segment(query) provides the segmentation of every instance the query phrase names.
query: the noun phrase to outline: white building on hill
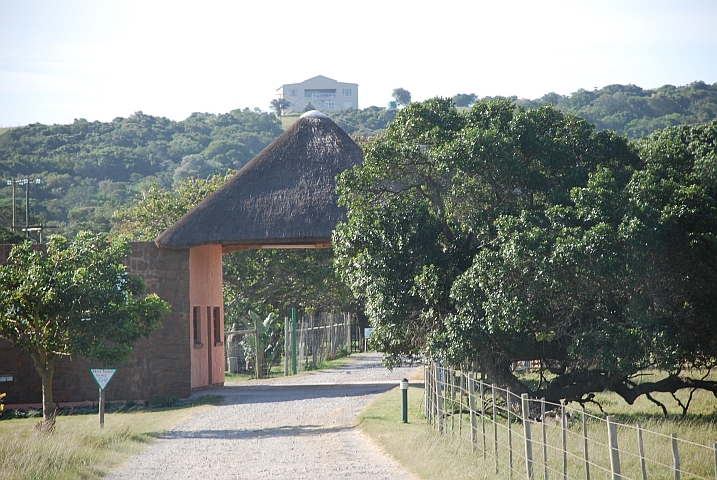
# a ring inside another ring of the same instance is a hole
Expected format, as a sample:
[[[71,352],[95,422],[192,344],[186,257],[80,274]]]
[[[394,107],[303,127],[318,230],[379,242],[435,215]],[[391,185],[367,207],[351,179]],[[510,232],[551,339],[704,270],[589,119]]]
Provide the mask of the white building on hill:
[[[326,111],[350,108],[358,109],[358,84],[352,83],[343,83],[327,77],[320,75],[299,83],[285,84],[278,88],[279,95],[290,102],[290,107],[284,109],[284,113],[303,112],[309,103],[317,110]]]

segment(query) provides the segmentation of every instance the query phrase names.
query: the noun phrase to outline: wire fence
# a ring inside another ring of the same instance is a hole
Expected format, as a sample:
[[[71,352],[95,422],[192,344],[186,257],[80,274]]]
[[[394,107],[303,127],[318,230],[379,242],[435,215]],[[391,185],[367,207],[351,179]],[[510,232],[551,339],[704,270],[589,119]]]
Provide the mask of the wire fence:
[[[486,476],[509,478],[546,479],[643,479],[717,479],[717,444],[704,445],[645,429],[638,425],[618,424],[612,416],[601,417],[561,404],[552,403],[522,395],[483,382],[473,373],[467,373],[441,366],[436,361],[425,364],[425,414],[428,422],[444,434],[458,436],[470,442],[473,450],[494,470]]]
[[[286,321],[284,354],[285,362],[285,370],[287,374],[292,371],[294,352],[294,332],[296,336],[296,351],[297,371],[315,369],[327,360],[350,354],[352,350],[352,331],[358,327],[353,314],[341,312],[320,312],[303,315],[297,322],[295,332],[290,321]]]
[[[279,347],[283,353],[284,375],[290,375],[294,370],[298,371],[316,369],[325,361],[347,355],[359,349],[360,343],[359,329],[355,314],[342,312],[317,312],[304,315],[297,320],[295,329],[291,319],[285,318],[283,336],[278,337]],[[235,373],[244,373],[252,371],[256,361],[251,353],[245,349],[243,342],[245,335],[251,334],[253,339],[255,329],[238,330],[225,331],[226,358],[225,370]],[[280,362],[282,355],[278,355],[275,361]],[[262,345],[263,349],[269,349],[268,345]]]

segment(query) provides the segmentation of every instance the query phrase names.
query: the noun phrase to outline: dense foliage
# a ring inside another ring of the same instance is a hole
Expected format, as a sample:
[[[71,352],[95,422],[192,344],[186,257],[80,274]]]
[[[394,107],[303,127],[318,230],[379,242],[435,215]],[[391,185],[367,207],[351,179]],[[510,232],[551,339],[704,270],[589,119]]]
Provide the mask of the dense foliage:
[[[0,244],[16,244],[23,243],[28,238],[20,234],[4,227],[0,227]]]
[[[53,419],[52,381],[55,367],[54,361],[57,356],[76,356],[108,362],[115,362],[128,357],[132,344],[158,327],[161,315],[169,310],[169,305],[154,294],[141,297],[145,288],[142,279],[128,275],[124,262],[130,251],[129,244],[123,240],[108,241],[105,235],[82,232],[71,242],[60,236],[51,236],[45,252],[34,249],[29,241],[13,248],[6,264],[0,267],[0,337],[9,341],[17,348],[26,351],[32,359],[35,369],[42,380],[44,421],[51,426]]]
[[[219,115],[195,113],[180,123],[139,112],[127,118],[118,118],[110,122],[90,122],[80,119],[69,125],[47,125],[37,124],[7,130],[0,137],[0,172],[4,178],[42,178],[39,186],[31,185],[31,223],[50,223],[63,226],[61,232],[72,235],[81,229],[110,231],[112,213],[155,182],[159,187],[169,187],[175,182],[189,177],[204,178],[211,174],[224,172],[228,169],[239,169],[282,132],[279,120],[272,114],[244,109]],[[9,226],[12,215],[11,204],[12,189],[3,187],[0,200],[0,221]],[[24,202],[24,191],[18,191],[18,216]]]
[[[172,189],[160,188],[157,184],[153,184],[129,205],[114,212],[115,227],[112,232],[126,235],[134,241],[152,241],[177,221],[195,205],[217,189],[237,172],[230,170],[224,175],[215,174],[204,179],[191,177],[177,182]]]
[[[402,356],[424,352],[457,365],[479,366],[497,384],[552,399],[588,400],[595,391],[614,390],[631,403],[639,395],[690,387],[717,390],[717,385],[681,374],[689,367],[711,368],[717,360],[717,334],[717,315],[714,302],[717,286],[716,125],[666,130],[642,141],[635,148],[611,131],[597,131],[588,122],[549,106],[525,110],[505,100],[479,102],[470,110],[458,113],[450,100],[435,99],[403,108],[385,134],[366,149],[364,166],[344,173],[339,181],[340,201],[349,208],[349,222],[338,226],[335,236],[338,269],[357,296],[364,302],[375,330],[375,341],[389,364],[399,362]],[[518,360],[537,360],[557,376],[537,393],[514,377],[510,366]],[[646,368],[666,368],[672,375],[664,382],[636,384],[633,377]]]
[[[327,115],[348,134],[354,136],[376,136],[382,133],[390,122],[394,119],[397,111],[396,109],[389,109],[372,106],[362,110],[354,109],[345,109],[325,112]]]
[[[676,87],[668,85],[653,89],[644,89],[635,85],[611,85],[591,91],[581,89],[569,95],[547,94],[536,100],[515,100],[519,104],[526,107],[536,107],[552,104],[564,113],[573,113],[596,125],[598,129],[613,129],[633,140],[667,127],[688,124],[704,124],[717,119],[717,84],[711,85],[698,81],[685,86]]]

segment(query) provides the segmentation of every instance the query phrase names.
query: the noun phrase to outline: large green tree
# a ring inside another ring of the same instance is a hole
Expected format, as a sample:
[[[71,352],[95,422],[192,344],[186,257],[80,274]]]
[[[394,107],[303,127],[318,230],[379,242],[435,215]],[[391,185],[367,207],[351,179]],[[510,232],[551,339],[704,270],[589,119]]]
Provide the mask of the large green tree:
[[[335,239],[339,269],[357,296],[365,301],[377,343],[391,365],[403,355],[425,352],[456,365],[478,366],[497,384],[544,397],[585,401],[594,391],[614,390],[631,403],[639,395],[697,386],[715,391],[715,384],[678,374],[687,366],[712,366],[717,355],[712,335],[695,335],[694,326],[714,329],[714,233],[714,134],[692,129],[647,139],[640,147],[644,162],[626,140],[608,131],[596,132],[588,122],[548,107],[524,110],[505,100],[478,102],[469,112],[458,113],[450,100],[435,99],[405,107],[383,137],[367,148],[364,166],[342,174],[339,183],[340,201],[349,208],[349,221],[337,228]],[[512,374],[511,365],[518,360],[538,360],[556,376],[536,392]],[[637,385],[633,376],[651,366],[669,370],[669,380]],[[682,257],[691,261],[678,270]]]
[[[59,356],[78,356],[104,362],[116,362],[127,357],[134,342],[158,328],[161,315],[169,310],[169,305],[154,294],[142,297],[145,288],[142,279],[128,275],[124,262],[130,251],[128,242],[121,240],[108,241],[105,235],[82,232],[71,242],[60,236],[51,236],[46,245],[46,251],[37,251],[29,242],[13,247],[6,264],[0,267],[0,336],[30,355],[35,369],[42,381],[44,426],[50,430],[54,424],[54,411],[52,385],[55,369],[55,359]]]

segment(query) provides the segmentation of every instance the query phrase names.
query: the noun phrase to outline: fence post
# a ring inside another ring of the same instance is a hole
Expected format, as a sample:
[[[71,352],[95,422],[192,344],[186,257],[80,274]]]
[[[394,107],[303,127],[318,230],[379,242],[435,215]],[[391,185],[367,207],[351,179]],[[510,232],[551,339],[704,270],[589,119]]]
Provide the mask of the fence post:
[[[429,371],[427,363],[424,363],[424,414],[429,425],[431,424],[429,405],[429,399],[430,397],[429,392],[430,378]]]
[[[512,436],[511,413],[511,393],[509,388],[506,389],[507,409],[508,437],[509,463],[509,469],[510,479],[513,475],[513,457]]]
[[[260,343],[258,323],[258,317],[255,317],[254,323],[255,345],[255,376],[257,379],[261,378],[260,371],[261,367],[260,358]]]
[[[529,407],[529,401],[528,394],[521,394],[522,406],[522,417],[524,433],[525,446],[526,475],[528,480],[534,480],[533,464],[532,441],[529,414],[528,415]]]
[[[637,427],[638,449],[641,469],[642,475],[642,480],[647,480],[646,462],[645,459],[644,446],[642,432],[642,428],[640,424],[638,424]]]
[[[486,459],[486,445],[485,422],[485,413],[484,390],[484,384],[482,378],[479,383],[480,391],[481,413],[482,435],[483,458]]]
[[[498,472],[498,448],[497,427],[496,404],[496,400],[495,385],[491,383],[492,397],[492,417],[494,437],[494,451],[495,471],[496,475]]]
[[[449,406],[450,404],[451,422],[451,432],[453,436],[455,428],[455,414],[454,416],[455,408],[454,404],[455,394],[455,371],[451,368],[448,369],[450,376],[450,401]]]
[[[436,406],[437,418],[439,433],[443,433],[443,413],[442,396],[441,392],[443,388],[443,383],[441,382],[441,378],[439,374],[439,369],[442,368],[438,366],[438,362],[435,363],[436,373]]]
[[[584,444],[584,455],[586,474],[586,480],[590,480],[590,468],[588,450],[588,441],[587,422],[585,408],[583,404],[582,415],[582,424]]]
[[[352,321],[350,313],[346,313],[344,319],[344,323],[346,338],[346,344],[347,356],[352,354],[351,330]]]
[[[471,372],[468,379],[469,385],[469,402],[470,416],[471,434],[471,438],[472,452],[475,452],[477,423],[476,419],[475,390],[475,374]]]
[[[714,457],[715,475],[715,480],[717,480],[717,443],[715,443],[714,446]]]
[[[465,392],[464,385],[464,374],[462,370],[459,373],[459,386],[458,390],[459,404],[459,437],[463,436],[462,435],[463,414],[462,409],[462,401],[464,390]]]
[[[564,400],[561,400],[561,416],[562,438],[563,462],[563,479],[567,480],[567,426],[567,422],[565,406]]]
[[[291,335],[292,343],[292,370],[294,375],[296,375],[298,366],[297,359],[297,341],[296,334],[297,336],[296,319],[296,309],[292,308],[291,312],[292,324],[292,331]]]
[[[679,454],[677,438],[675,433],[672,433],[671,436],[673,457],[674,471],[674,476],[675,480],[680,480],[681,475],[680,466],[681,468],[680,462],[680,458]]]
[[[289,327],[288,317],[285,317],[284,321],[285,325],[285,329],[284,356],[284,376],[289,376],[289,344],[290,340]]]
[[[547,455],[548,457],[547,440],[546,428],[545,415],[546,414],[545,407],[545,399],[544,397],[540,399],[541,413],[541,422],[542,442],[543,456],[544,478],[546,480],[548,480],[549,476],[548,469],[548,464]]]
[[[621,473],[618,442],[617,427],[613,416],[608,415],[606,420],[608,431],[608,443],[610,456],[611,480],[621,480]]]

